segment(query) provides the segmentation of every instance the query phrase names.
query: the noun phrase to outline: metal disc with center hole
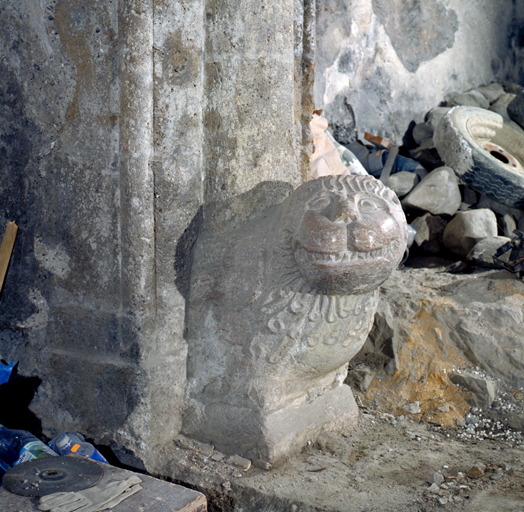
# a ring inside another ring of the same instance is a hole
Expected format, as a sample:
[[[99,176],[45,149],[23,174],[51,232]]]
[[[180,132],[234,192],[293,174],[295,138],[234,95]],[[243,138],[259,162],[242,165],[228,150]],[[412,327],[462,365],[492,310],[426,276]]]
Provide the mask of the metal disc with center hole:
[[[3,477],[2,481],[7,490],[19,495],[26,496],[39,497],[57,492],[73,492],[85,489],[94,485],[99,482],[103,475],[103,470],[101,466],[89,459],[76,456],[58,456],[35,459],[20,464],[8,470]]]

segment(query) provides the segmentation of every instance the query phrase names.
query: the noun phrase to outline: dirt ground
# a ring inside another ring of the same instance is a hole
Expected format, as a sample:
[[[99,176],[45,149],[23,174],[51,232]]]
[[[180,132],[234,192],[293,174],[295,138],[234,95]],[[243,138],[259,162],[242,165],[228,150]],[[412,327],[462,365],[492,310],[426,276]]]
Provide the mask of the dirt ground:
[[[362,409],[358,427],[345,434],[326,433],[319,442],[309,444],[302,452],[279,468],[267,471],[252,467],[246,470],[215,459],[221,456],[209,448],[191,450],[179,446],[169,470],[174,480],[199,489],[208,496],[210,512],[234,512],[321,512],[365,511],[370,512],[488,511],[504,512],[524,510],[524,447],[520,433],[510,430],[499,421],[498,428],[479,430],[479,418],[472,415],[474,421],[463,427],[445,429],[432,424],[420,423],[406,415],[399,417]],[[437,483],[431,487],[429,479],[433,476]],[[475,430],[486,434],[475,435]]]
[[[464,437],[466,429],[440,429],[434,425],[414,422],[405,416],[396,419],[379,413],[363,413],[358,429],[342,438],[331,434],[304,454],[303,463],[327,469],[315,473],[305,470],[319,479],[312,479],[318,490],[322,510],[414,511],[450,510],[479,511],[511,511],[524,510],[524,448],[515,440],[509,441]],[[339,489],[330,485],[330,472],[341,471],[347,479],[347,488]],[[443,477],[441,485],[431,487],[429,480],[436,471]]]

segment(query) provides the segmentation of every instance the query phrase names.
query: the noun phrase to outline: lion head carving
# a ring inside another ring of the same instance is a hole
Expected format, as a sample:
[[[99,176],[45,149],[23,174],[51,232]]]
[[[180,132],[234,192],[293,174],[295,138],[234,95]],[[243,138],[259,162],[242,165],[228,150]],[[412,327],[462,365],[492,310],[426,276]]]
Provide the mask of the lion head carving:
[[[279,246],[283,249],[287,243],[302,277],[318,292],[326,294],[357,294],[376,289],[399,264],[405,250],[407,238],[407,227],[403,211],[396,195],[379,181],[370,176],[327,176],[304,184],[291,195],[282,206],[291,221],[286,223],[287,240]]]

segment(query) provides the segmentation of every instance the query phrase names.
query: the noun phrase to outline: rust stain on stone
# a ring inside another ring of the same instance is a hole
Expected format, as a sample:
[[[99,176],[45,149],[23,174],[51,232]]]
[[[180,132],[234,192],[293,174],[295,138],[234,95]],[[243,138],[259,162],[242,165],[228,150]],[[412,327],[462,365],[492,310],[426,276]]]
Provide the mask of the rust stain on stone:
[[[85,31],[85,27],[82,22],[86,6],[81,0],[63,0],[58,3],[55,13],[56,24],[59,32],[60,38],[68,54],[73,61],[75,65],[77,73],[76,82],[76,87],[73,99],[67,110],[66,119],[70,123],[76,120],[80,120],[80,112],[79,108],[80,96],[93,88],[95,75],[93,60],[89,50],[89,42]]]
[[[419,402],[421,410],[418,418],[448,426],[455,426],[456,420],[464,417],[471,408],[469,401],[471,394],[452,383],[449,377],[450,372],[458,368],[470,367],[471,363],[454,347],[446,341],[446,331],[428,311],[449,305],[445,300],[440,305],[438,299],[425,302],[413,322],[411,331],[406,334],[398,351],[397,370],[392,376],[374,380],[365,395],[366,402],[376,401],[379,408],[397,415],[407,414],[401,407],[408,403]],[[449,411],[444,410],[447,404]]]
[[[221,86],[223,82],[223,68],[221,62],[211,61],[207,61],[205,67],[206,65],[206,74],[205,78],[206,82],[206,90],[213,90]]]
[[[184,44],[181,30],[179,31],[170,33],[164,44],[162,65],[168,82],[173,85],[183,85],[195,79],[199,71],[200,51],[197,47]]]
[[[314,108],[315,45],[315,3],[309,0],[304,0],[302,19],[295,28],[295,38],[300,40],[303,52],[295,57],[295,123],[297,127],[301,127],[297,135],[300,145],[296,148],[297,166],[301,180],[306,182],[309,178],[310,168],[309,158],[313,150],[313,139],[310,127],[310,123]],[[299,44],[296,39],[295,44]]]

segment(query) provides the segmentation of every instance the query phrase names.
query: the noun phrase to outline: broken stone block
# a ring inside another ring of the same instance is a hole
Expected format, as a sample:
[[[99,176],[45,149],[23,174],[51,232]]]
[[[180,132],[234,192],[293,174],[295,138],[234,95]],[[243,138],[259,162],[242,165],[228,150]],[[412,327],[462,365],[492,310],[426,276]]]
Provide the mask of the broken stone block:
[[[482,193],[478,202],[477,208],[485,208],[489,209],[502,216],[507,214],[511,214],[517,221],[524,217],[524,211],[514,208],[508,206],[498,202],[490,198]]]
[[[477,88],[478,91],[488,100],[489,104],[492,104],[500,98],[505,92],[503,87],[501,83],[497,82],[494,82],[489,85]]]
[[[486,466],[485,465],[481,463],[477,463],[468,470],[466,474],[469,478],[475,479],[480,477],[484,474],[486,470]]]
[[[415,172],[401,171],[390,176],[387,181],[387,186],[394,191],[399,198],[403,197],[411,191],[417,184],[420,180],[419,176]]]
[[[426,123],[434,130],[441,120],[450,109],[449,107],[437,107],[432,109],[427,113],[426,118]]]
[[[522,87],[520,84],[510,81],[502,81],[500,82],[503,87],[506,93],[515,94],[515,96]]]
[[[417,123],[413,129],[412,134],[414,140],[419,146],[429,139],[432,139],[433,135],[433,129],[428,123],[422,122],[424,123]]]
[[[445,246],[453,252],[461,256],[466,257],[471,250],[479,241],[483,239],[497,236],[497,223],[495,214],[491,210],[485,209],[479,209],[463,212],[458,212],[452,220],[447,225],[443,233],[443,242]]]
[[[446,214],[452,215],[456,213],[461,203],[461,196],[456,176],[454,172],[451,168],[445,166],[434,170],[425,177],[410,193],[402,202],[403,206],[410,208],[417,208],[432,213],[433,215]]]
[[[226,462],[230,465],[231,465],[243,468],[246,471],[250,469],[251,465],[251,461],[238,455],[233,455],[228,458]]]
[[[496,389],[497,387],[496,382],[482,377],[465,373],[459,374],[451,374],[450,378],[452,382],[461,386],[467,389],[473,393],[473,404],[480,408],[489,409],[496,396]]]
[[[466,420],[463,418],[457,418],[456,421],[456,425],[459,427],[464,427],[466,424]]]
[[[507,237],[511,237],[512,234],[515,229],[517,229],[517,222],[516,220],[510,213],[503,215],[502,220],[502,226],[504,234]]]
[[[214,451],[214,446],[207,443],[204,443],[181,435],[176,439],[176,444],[182,447],[190,449],[196,452],[200,453],[206,457],[210,457]]]
[[[499,266],[494,264],[493,257],[494,253],[503,245],[511,240],[511,239],[507,237],[496,236],[481,240],[475,245],[467,255],[466,259],[478,266],[489,268],[498,268]]]
[[[371,175],[329,176],[306,182],[283,201],[242,225],[228,231],[203,234],[197,239],[194,251],[187,314],[188,367],[188,399],[182,427],[185,435],[213,445],[224,454],[241,456],[264,468],[277,464],[328,429],[345,431],[357,421],[358,409],[350,388],[344,384],[348,363],[362,347],[372,326],[378,302],[378,288],[398,266],[406,246],[408,226],[396,195]]]
[[[463,197],[463,202],[469,205],[470,206],[477,204],[478,200],[478,196],[477,192],[473,189],[467,186],[464,186]]]
[[[353,387],[363,392],[367,390],[373,381],[375,375],[373,371],[367,368],[360,368],[358,369],[353,369],[348,372],[347,382]]]
[[[511,93],[505,93],[493,104],[488,109],[497,113],[502,116],[504,120],[504,124],[512,127],[518,130],[522,130],[519,124],[518,124],[511,119],[508,113],[508,105],[512,102],[516,95]]]
[[[488,109],[490,105],[489,101],[486,98],[482,93],[477,90],[472,90],[467,92],[455,95],[447,102],[449,106],[469,106],[476,107],[484,109]]]
[[[355,117],[353,110],[346,97],[344,94],[338,94],[332,102],[324,108],[322,114],[329,122],[329,126],[335,140],[342,144],[349,144],[357,140],[357,133]]]
[[[524,89],[520,88],[517,93],[515,98],[508,104],[507,111],[510,118],[516,123],[524,129]]]
[[[415,219],[412,223],[413,228],[416,230],[416,234],[414,238],[414,242],[425,251],[431,253],[440,253],[444,247],[442,240],[442,236],[447,223],[442,217],[432,215],[428,213]]]
[[[218,462],[223,460],[225,457],[225,455],[220,452],[216,452],[216,451],[211,455],[211,459]]]

